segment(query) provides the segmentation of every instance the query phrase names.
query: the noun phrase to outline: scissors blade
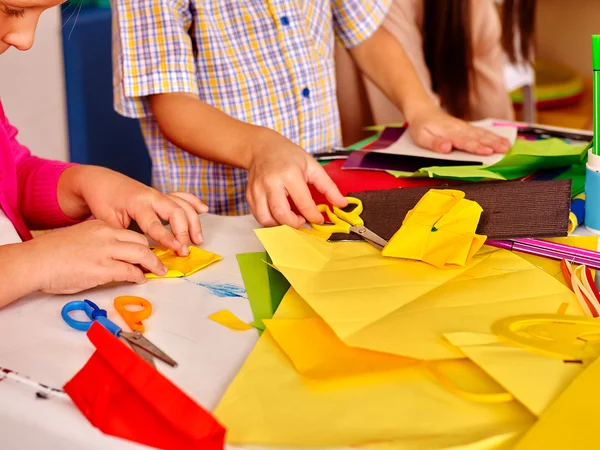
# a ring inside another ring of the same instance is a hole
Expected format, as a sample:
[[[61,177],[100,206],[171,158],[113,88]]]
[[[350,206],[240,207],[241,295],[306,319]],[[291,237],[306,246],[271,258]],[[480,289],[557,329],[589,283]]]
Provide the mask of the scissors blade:
[[[122,337],[127,340],[127,342],[133,346],[139,347],[154,357],[159,359],[173,367],[177,367],[177,363],[164,352],[142,335],[139,331],[136,331],[132,333],[125,332],[121,332]]]
[[[365,240],[380,250],[381,250],[387,245],[387,241],[382,238],[367,228],[363,226],[352,226],[349,231],[361,236]]]
[[[120,339],[127,344],[128,344],[131,349],[146,361],[153,367],[157,367],[155,365],[154,358],[151,353],[150,353],[143,348],[135,345],[131,344],[128,340],[121,336],[119,336],[119,340]]]

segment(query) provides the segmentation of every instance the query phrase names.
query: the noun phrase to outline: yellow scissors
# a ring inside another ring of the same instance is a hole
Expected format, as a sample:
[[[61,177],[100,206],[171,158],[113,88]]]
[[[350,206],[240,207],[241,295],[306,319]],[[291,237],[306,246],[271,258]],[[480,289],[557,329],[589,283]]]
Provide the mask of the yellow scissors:
[[[347,234],[354,233],[360,236],[365,240],[380,250],[387,245],[387,241],[364,226],[364,221],[360,216],[363,211],[363,204],[361,200],[353,197],[346,197],[349,205],[355,205],[355,207],[350,213],[333,206],[333,211],[326,205],[322,204],[317,206],[319,211],[326,214],[329,220],[333,224],[327,225],[310,224],[315,230],[330,233],[342,233]]]

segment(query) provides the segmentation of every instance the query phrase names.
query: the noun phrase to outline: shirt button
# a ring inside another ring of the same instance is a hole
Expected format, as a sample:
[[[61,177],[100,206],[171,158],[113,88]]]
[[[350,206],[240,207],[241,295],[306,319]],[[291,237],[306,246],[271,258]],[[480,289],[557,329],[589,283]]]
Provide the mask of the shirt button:
[[[290,21],[288,17],[286,16],[282,16],[280,19],[282,25],[287,26],[290,24]]]
[[[306,87],[302,90],[302,96],[306,98],[309,98],[310,96],[310,89]]]

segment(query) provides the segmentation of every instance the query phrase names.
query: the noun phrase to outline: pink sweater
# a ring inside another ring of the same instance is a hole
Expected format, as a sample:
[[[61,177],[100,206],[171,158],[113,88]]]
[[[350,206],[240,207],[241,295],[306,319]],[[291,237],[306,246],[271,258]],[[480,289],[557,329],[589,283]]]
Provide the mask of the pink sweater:
[[[19,144],[16,139],[17,131],[9,122],[5,115],[4,110],[0,101],[0,206],[23,240],[31,239],[30,229],[47,229],[65,226],[78,223],[65,215],[59,207],[57,196],[57,185],[60,174],[68,167],[72,165],[60,162],[43,159],[33,156],[27,148]]]

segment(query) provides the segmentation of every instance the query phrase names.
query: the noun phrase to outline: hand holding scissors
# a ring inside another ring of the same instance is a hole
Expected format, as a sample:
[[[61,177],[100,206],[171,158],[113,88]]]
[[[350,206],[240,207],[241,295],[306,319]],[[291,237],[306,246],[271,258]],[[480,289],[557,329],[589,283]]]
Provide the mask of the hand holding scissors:
[[[105,327],[112,334],[128,343],[133,350],[144,359],[154,366],[153,356],[174,367],[178,366],[176,362],[146,338],[142,334],[140,331],[128,332],[124,332],[119,326],[108,319],[106,310],[101,309],[94,303],[89,300],[83,301],[73,301],[66,304],[61,311],[61,315],[65,322],[71,327],[77,330],[84,331],[88,331],[94,321]],[[83,311],[91,321],[81,321],[73,319],[68,313],[79,310]]]
[[[333,211],[326,205],[322,204],[317,206],[319,211],[326,214],[332,225],[326,225],[310,224],[316,231],[322,231],[330,233],[342,233],[347,234],[354,233],[360,236],[365,240],[380,250],[387,245],[387,241],[382,238],[364,226],[364,221],[360,216],[363,211],[363,204],[361,200],[353,197],[346,197],[349,204],[357,206],[352,211],[347,212],[333,206]]]

